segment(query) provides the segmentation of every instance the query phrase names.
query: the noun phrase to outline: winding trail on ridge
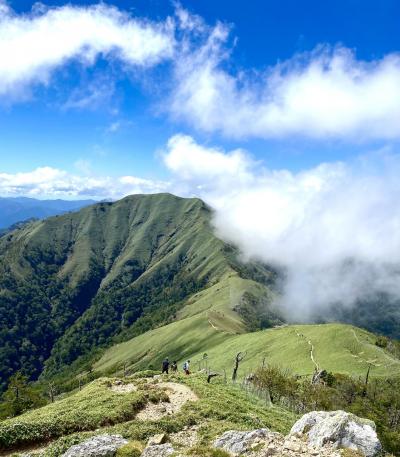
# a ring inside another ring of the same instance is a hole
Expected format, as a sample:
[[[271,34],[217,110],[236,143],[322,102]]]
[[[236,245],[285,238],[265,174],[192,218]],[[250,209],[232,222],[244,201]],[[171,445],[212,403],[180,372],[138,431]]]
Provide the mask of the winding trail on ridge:
[[[315,359],[314,354],[314,345],[313,345],[311,340],[307,339],[305,335],[298,333],[300,332],[296,329],[295,328],[295,332],[298,337],[303,339],[307,342],[310,347],[310,358],[312,362],[316,368],[316,370],[320,370],[320,368],[318,364]]]

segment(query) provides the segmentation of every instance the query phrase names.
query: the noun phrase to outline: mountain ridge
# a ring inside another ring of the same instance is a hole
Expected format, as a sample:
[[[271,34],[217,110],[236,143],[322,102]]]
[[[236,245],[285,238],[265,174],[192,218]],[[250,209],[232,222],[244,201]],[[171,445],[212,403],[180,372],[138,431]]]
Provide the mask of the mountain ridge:
[[[28,224],[0,238],[0,306],[7,318],[0,339],[0,346],[7,348],[0,357],[2,379],[23,366],[35,379],[45,367],[48,374],[56,373],[62,367],[100,347],[105,347],[117,338],[122,339],[134,336],[173,319],[189,297],[209,285],[216,284],[225,275],[238,269],[244,275],[254,275],[272,283],[274,272],[261,264],[239,265],[235,248],[216,238],[211,223],[212,210],[200,199],[185,199],[168,194],[133,195],[114,203],[100,203],[69,213]],[[238,321],[243,320],[232,311]]]

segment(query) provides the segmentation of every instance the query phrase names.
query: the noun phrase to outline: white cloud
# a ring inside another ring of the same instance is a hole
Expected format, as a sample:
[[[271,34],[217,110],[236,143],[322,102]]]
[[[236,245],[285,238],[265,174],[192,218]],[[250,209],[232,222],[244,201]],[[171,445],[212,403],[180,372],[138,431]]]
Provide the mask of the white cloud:
[[[289,136],[301,136],[315,138],[344,138],[353,140],[384,139],[400,138],[400,53],[389,54],[382,59],[369,62],[358,60],[352,51],[343,47],[332,48],[320,46],[314,52],[295,56],[287,62],[277,64],[263,72],[252,71],[233,73],[225,68],[231,65],[230,50],[226,44],[230,30],[220,23],[212,30],[208,29],[205,41],[202,46],[190,46],[176,63],[176,87],[169,107],[174,117],[182,119],[195,127],[208,132],[219,132],[228,137],[239,138],[248,137],[269,138]]]
[[[17,15],[3,1],[0,6],[0,97],[25,98],[32,84],[49,84],[54,71],[72,60],[80,62],[84,66],[93,66],[99,57],[123,63],[122,71],[138,67],[148,67],[164,61],[170,62],[172,66],[164,67],[158,82],[164,84],[160,94],[172,93],[162,102],[176,119],[181,119],[198,129],[210,132],[217,132],[231,138],[274,138],[300,136],[317,139],[335,138],[356,141],[400,138],[400,53],[394,53],[370,62],[358,60],[353,52],[347,48],[320,46],[313,52],[295,56],[287,61],[261,71],[255,70],[233,71],[232,48],[228,44],[230,28],[220,22],[210,28],[201,17],[192,14],[177,5],[174,19],[168,18],[161,22],[151,22],[141,18],[136,18],[114,7],[103,4],[85,7],[68,5],[56,8],[37,6],[28,15]],[[73,90],[64,108],[95,108],[113,98],[115,72],[106,88],[100,79]]]
[[[49,167],[42,167],[29,172],[12,174],[6,173],[0,173],[0,195],[5,196],[17,196],[21,195],[35,197],[53,197],[51,198],[70,197],[119,198],[130,194],[145,193],[153,193],[167,191],[169,187],[169,183],[144,179],[132,176],[111,177],[107,176],[96,176],[92,173],[85,176],[76,174],[72,174],[65,171]],[[75,165],[82,170],[87,172],[88,163],[80,161]]]
[[[99,56],[118,59],[128,65],[143,66],[153,65],[164,59],[172,56],[174,48],[173,25],[168,19],[162,23],[152,23],[148,21],[133,18],[114,7],[102,4],[86,7],[64,6],[57,8],[37,8],[29,15],[17,15],[3,2],[0,7],[0,95],[18,91],[32,83],[40,83],[47,84],[54,70],[72,59],[77,59],[84,65],[92,65]]]
[[[235,154],[198,145],[190,138],[177,136],[170,143],[164,162],[175,175],[176,180],[184,179],[190,190],[205,200],[216,209],[215,224],[218,234],[223,238],[238,245],[246,258],[256,258],[286,270],[287,280],[280,304],[292,318],[307,320],[314,312],[329,308],[336,301],[351,307],[356,301],[382,290],[400,299],[400,270],[394,266],[400,263],[400,156],[386,151],[359,159],[351,163],[328,163],[297,173],[281,170],[268,170],[252,162],[243,152],[239,163],[232,159]],[[222,177],[224,167],[227,173],[223,179],[208,169],[214,162]],[[208,166],[202,166],[205,159]]]
[[[248,170],[252,162],[249,156],[241,150],[235,150],[229,153],[225,153],[221,150],[214,148],[208,148],[198,145],[190,136],[178,134],[174,136],[168,141],[167,152],[164,156],[165,165],[181,179],[192,182],[202,182],[205,176],[210,180],[218,179],[222,180],[234,178],[242,180],[248,178]]]

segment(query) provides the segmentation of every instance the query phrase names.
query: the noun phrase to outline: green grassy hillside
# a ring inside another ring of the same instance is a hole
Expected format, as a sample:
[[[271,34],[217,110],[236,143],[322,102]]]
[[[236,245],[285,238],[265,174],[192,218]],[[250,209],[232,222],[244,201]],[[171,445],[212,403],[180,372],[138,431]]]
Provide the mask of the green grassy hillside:
[[[214,314],[206,310],[198,315],[170,324],[108,349],[94,367],[100,372],[117,372],[125,361],[134,370],[151,366],[158,367],[163,357],[167,356],[181,361],[187,358],[191,359],[196,369],[205,352],[208,356],[208,366],[217,371],[225,370],[231,375],[234,357],[240,351],[247,353],[240,367],[240,376],[250,373],[264,362],[290,369],[293,373],[301,375],[311,375],[317,366],[328,371],[363,377],[371,364],[371,376],[386,377],[400,375],[400,360],[394,357],[390,353],[375,345],[376,338],[373,334],[355,327],[343,324],[291,325],[238,335],[218,327],[218,319],[214,319]]]
[[[166,377],[162,380],[183,384],[192,390],[198,397],[197,401],[189,401],[177,412],[157,420],[141,420],[136,417],[137,412],[144,409],[147,405],[165,401],[165,391],[156,380],[149,384],[145,379],[137,377],[124,379],[125,383],[137,386],[133,392],[117,392],[112,390],[115,379],[102,378],[91,383],[79,392],[75,392],[56,402],[14,418],[0,421],[0,455],[14,455],[35,450],[43,457],[58,457],[72,445],[81,442],[87,437],[105,433],[120,434],[128,439],[141,441],[144,445],[151,436],[159,432],[170,433],[179,432],[193,426],[197,426],[200,445],[207,445],[211,439],[226,430],[266,427],[286,434],[297,418],[295,414],[279,406],[265,407],[265,401],[249,395],[238,387],[215,380],[212,385],[207,383],[205,376],[194,376],[187,378],[179,375]]]
[[[0,334],[0,391],[10,375],[20,368],[34,380],[45,368],[46,376],[52,376],[75,361],[115,342],[131,338],[158,326],[174,321],[193,295],[199,294],[193,305],[185,308],[188,315],[199,306],[207,307],[207,300],[215,301],[226,313],[225,326],[235,332],[245,331],[245,327],[261,325],[261,315],[268,319],[268,285],[273,283],[274,272],[263,265],[255,264],[244,265],[237,261],[237,250],[215,237],[211,224],[212,212],[201,200],[180,198],[169,194],[131,196],[114,203],[99,203],[76,212],[28,224],[0,238],[0,313],[2,330]],[[261,294],[265,294],[265,302],[260,303]],[[263,285],[245,278],[254,278]]]

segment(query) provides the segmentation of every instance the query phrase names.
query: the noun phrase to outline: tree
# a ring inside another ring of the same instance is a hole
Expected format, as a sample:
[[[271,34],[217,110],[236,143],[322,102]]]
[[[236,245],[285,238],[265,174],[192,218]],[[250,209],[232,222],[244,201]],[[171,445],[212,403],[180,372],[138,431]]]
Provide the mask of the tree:
[[[2,398],[4,402],[3,413],[5,417],[16,416],[33,407],[42,405],[44,403],[39,394],[28,383],[28,378],[18,370],[10,379],[7,390],[3,394]]]

